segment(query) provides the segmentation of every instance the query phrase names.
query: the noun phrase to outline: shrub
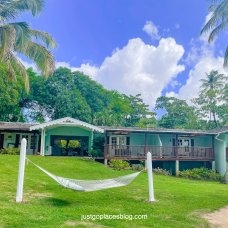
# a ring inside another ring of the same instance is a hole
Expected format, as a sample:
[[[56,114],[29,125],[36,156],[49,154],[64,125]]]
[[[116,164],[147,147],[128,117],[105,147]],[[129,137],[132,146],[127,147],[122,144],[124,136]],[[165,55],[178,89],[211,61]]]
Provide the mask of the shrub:
[[[90,150],[88,153],[90,156],[95,157],[103,157],[104,156],[103,151],[102,151],[98,149],[92,149],[94,150]]]
[[[130,169],[130,165],[128,161],[118,160],[114,159],[110,161],[109,164],[110,167],[117,170],[121,170]]]
[[[0,154],[17,155],[20,153],[20,149],[18,148],[2,148],[4,149],[0,149]]]
[[[158,167],[159,168],[155,168],[154,167],[153,172],[160,175],[171,176],[172,175],[169,171]]]
[[[193,179],[204,180],[222,181],[222,176],[218,173],[217,172],[210,169],[205,168],[201,167],[203,168],[195,168],[182,171],[179,172],[179,176],[181,177]]]
[[[141,164],[132,164],[132,170],[135,170],[140,171],[144,169],[144,166]]]

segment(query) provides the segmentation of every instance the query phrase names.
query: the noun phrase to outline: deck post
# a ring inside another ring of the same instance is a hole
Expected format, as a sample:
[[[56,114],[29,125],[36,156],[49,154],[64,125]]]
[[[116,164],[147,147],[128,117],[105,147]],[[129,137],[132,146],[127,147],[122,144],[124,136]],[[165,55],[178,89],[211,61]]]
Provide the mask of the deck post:
[[[147,151],[148,137],[148,133],[145,133],[145,137],[144,146],[144,154],[146,155],[148,151]]]
[[[212,170],[215,171],[215,161],[212,161]]]
[[[176,160],[175,165],[175,175],[178,176],[179,176],[179,160]]]
[[[43,131],[43,129],[41,129],[41,139],[40,152],[41,157],[43,155],[43,151],[44,147],[43,148],[44,140],[43,134],[44,136]]]

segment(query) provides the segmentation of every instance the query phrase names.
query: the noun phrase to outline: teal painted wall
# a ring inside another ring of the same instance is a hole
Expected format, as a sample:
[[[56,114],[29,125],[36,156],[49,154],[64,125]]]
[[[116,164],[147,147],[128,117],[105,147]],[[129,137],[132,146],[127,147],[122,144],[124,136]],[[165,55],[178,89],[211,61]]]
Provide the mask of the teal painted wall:
[[[59,127],[52,128],[50,129],[46,129],[45,142],[45,154],[48,154],[48,149],[50,145],[50,141],[51,135],[56,135],[73,136],[88,136],[89,138],[89,144],[88,148],[91,149],[92,149],[93,133],[91,130],[88,130],[83,128],[77,127],[65,126],[61,126]]]
[[[173,144],[172,140],[175,138],[175,134],[149,134],[148,137],[148,145],[161,146],[160,143],[161,140],[162,146],[172,146]],[[194,139],[194,143],[195,147],[212,147],[212,136],[194,136],[196,137],[191,137],[191,139]],[[145,143],[145,133],[131,133],[130,136],[130,145],[144,145]],[[160,136],[160,140],[159,142],[159,138]]]
[[[141,133],[131,133],[130,136],[130,145],[144,145],[145,143],[145,134],[143,133],[139,134]]]
[[[223,133],[218,136],[217,139],[215,137],[215,167],[218,172],[222,175],[224,175],[226,171],[226,153],[227,139],[227,134]]]
[[[200,136],[192,138],[194,139],[195,146],[204,147],[212,147],[212,140],[213,142],[212,136]]]

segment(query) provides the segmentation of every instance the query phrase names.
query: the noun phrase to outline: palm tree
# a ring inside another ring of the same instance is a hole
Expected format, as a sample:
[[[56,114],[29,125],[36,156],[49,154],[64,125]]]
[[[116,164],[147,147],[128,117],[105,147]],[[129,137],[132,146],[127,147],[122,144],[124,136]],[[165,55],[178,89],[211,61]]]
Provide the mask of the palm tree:
[[[228,24],[228,0],[216,0],[209,8],[209,10],[212,14],[211,18],[208,21],[204,26],[202,30],[201,29],[201,34],[204,34],[210,32],[208,40],[209,43],[213,41],[218,34],[226,28],[227,28]],[[228,47],[227,45],[226,50],[224,56],[224,67],[228,67]]]
[[[28,75],[26,69],[18,57],[21,54],[27,57],[33,61],[46,79],[54,71],[55,65],[54,59],[49,49],[55,47],[55,42],[49,34],[41,31],[31,29],[26,22],[11,22],[19,15],[24,12],[30,11],[34,17],[42,10],[43,6],[43,0],[0,0],[0,63],[4,63],[7,67],[8,72],[8,76],[13,79],[17,79],[16,78],[17,73],[22,76],[25,84],[26,91],[29,92],[29,80]]]
[[[204,99],[202,100],[205,105],[206,109],[209,110],[210,114],[210,121],[211,119],[211,113],[213,116],[213,120],[216,126],[217,126],[216,112],[217,110],[216,109],[218,105],[218,101],[219,102],[223,99],[221,95],[221,91],[223,91],[225,83],[227,79],[228,78],[224,75],[219,73],[218,71],[212,70],[208,75],[206,72],[206,79],[202,79],[200,80],[201,82],[202,83],[200,87],[201,91],[200,92],[200,96]]]

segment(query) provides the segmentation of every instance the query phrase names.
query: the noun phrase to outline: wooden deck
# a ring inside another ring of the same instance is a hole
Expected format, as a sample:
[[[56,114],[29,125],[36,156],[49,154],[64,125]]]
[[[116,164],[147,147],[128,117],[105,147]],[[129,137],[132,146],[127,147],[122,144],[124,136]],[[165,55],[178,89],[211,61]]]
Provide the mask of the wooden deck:
[[[208,147],[177,147],[173,146],[169,147],[163,146],[154,146],[134,145],[105,145],[104,150],[104,157],[109,160],[111,159],[134,160],[144,160],[146,159],[146,155],[147,151],[152,153],[152,158],[153,160],[162,161],[166,160],[167,161],[175,160],[196,161],[213,161],[214,159],[214,153],[212,148]]]

